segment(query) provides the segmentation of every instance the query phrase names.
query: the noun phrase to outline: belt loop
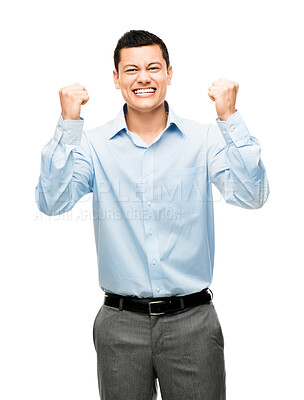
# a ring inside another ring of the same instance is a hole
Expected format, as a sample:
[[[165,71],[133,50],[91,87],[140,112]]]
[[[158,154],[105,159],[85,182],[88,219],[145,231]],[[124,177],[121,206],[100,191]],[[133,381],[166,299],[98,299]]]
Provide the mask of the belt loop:
[[[122,296],[119,300],[119,311],[122,311],[123,309],[123,298]]]
[[[181,309],[184,309],[184,300],[181,296],[180,299]]]

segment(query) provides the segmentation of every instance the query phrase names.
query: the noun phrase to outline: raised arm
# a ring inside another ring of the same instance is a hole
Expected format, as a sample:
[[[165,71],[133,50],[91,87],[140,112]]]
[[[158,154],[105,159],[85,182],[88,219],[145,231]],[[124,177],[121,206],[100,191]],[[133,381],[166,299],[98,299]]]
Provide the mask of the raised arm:
[[[214,125],[210,125],[208,132],[208,170],[210,179],[220,191],[226,202],[244,208],[260,208],[266,202],[269,192],[269,187],[265,168],[260,157],[260,145],[258,141],[255,137],[251,136],[239,112],[237,110],[226,122],[217,119],[218,126]]]
[[[223,79],[214,82],[209,89],[208,95],[215,103],[218,116],[216,121],[218,125],[210,125],[207,137],[208,159],[208,171],[210,179],[220,191],[227,203],[239,206],[245,208],[260,208],[267,200],[269,193],[269,186],[265,169],[260,157],[260,145],[257,139],[250,134],[239,112],[235,109],[235,105],[238,88],[238,84],[234,82]]]
[[[43,147],[41,154],[41,166],[39,180],[35,190],[35,197],[39,210],[48,215],[56,215],[64,213],[72,209],[76,202],[82,197],[93,190],[94,170],[87,138],[83,130],[83,125],[84,121],[80,116],[80,111],[81,105],[86,103],[89,97],[81,85],[75,84],[62,89],[59,91],[61,102],[62,112],[59,118],[53,138]]]

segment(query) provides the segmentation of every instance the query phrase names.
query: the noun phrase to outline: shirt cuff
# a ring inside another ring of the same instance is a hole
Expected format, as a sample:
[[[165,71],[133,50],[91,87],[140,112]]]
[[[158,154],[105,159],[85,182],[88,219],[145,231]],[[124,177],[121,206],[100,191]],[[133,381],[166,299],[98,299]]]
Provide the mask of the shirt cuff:
[[[232,142],[237,145],[241,144],[245,141],[247,141],[250,136],[248,129],[239,112],[237,111],[229,117],[226,121],[222,121],[218,118],[215,119],[219,128],[220,129],[227,144],[231,144]]]
[[[63,120],[61,113],[56,127],[55,138],[57,142],[64,144],[79,145],[81,141],[82,133],[83,131],[84,119],[80,117],[80,120]]]

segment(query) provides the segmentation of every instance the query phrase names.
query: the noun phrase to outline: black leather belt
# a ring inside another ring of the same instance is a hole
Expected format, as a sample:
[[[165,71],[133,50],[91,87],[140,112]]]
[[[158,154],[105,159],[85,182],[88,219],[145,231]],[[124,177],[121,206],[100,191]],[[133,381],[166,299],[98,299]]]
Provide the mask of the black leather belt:
[[[105,297],[104,304],[113,307],[119,308],[120,311],[124,309],[126,310],[146,313],[150,315],[162,315],[168,313],[172,313],[183,309],[200,305],[205,303],[209,303],[213,297],[212,289],[206,288],[201,291],[184,296],[180,296],[149,298],[141,298],[134,296],[124,296],[107,292],[105,292]]]

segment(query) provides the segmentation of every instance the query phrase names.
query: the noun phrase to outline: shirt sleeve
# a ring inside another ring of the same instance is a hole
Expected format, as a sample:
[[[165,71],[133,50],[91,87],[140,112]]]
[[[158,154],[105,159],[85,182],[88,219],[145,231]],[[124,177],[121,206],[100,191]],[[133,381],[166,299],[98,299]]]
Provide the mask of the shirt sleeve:
[[[229,117],[227,121],[222,121],[218,118],[216,119],[217,125],[210,125],[208,131],[207,137],[208,157],[208,171],[210,179],[215,185],[221,193],[227,203],[246,208],[261,208],[267,199],[269,194],[269,186],[265,168],[260,157],[261,148],[257,138],[251,136],[239,112],[237,111]]]
[[[94,170],[87,137],[83,131],[84,120],[80,116],[80,120],[63,120],[61,114],[53,137],[43,148],[41,154],[41,163],[40,174],[37,186],[35,188],[35,197],[39,210],[47,215],[58,215],[71,210],[77,201],[86,194],[93,191],[93,186]]]

